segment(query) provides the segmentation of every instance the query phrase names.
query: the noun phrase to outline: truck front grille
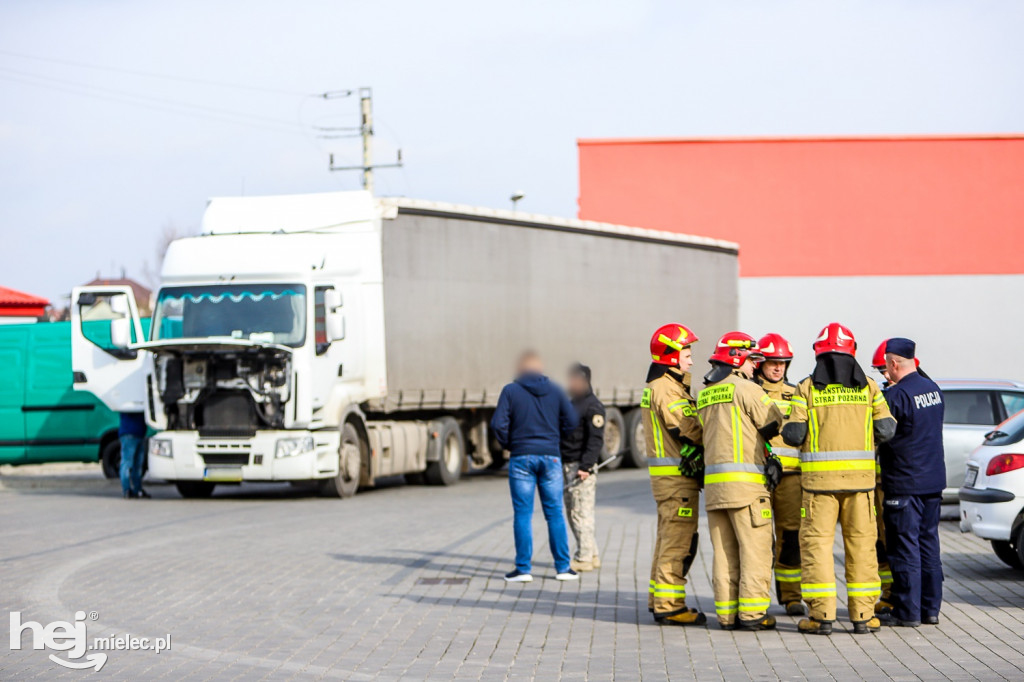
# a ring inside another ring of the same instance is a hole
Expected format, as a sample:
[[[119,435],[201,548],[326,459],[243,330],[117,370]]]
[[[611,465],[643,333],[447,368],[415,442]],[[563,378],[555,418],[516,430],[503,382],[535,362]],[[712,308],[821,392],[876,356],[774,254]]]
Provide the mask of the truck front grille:
[[[251,447],[248,442],[219,441],[198,441],[197,448],[198,454],[203,458],[205,463],[209,465],[249,465]]]

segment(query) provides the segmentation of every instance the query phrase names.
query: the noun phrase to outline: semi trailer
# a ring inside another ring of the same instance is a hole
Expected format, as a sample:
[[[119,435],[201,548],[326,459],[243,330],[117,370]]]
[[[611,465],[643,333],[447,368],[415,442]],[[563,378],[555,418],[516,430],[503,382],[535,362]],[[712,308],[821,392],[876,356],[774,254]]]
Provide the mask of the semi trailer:
[[[737,324],[737,245],[720,240],[584,221],[399,198],[379,198],[357,191],[304,195],[210,199],[199,235],[172,241],[165,256],[148,336],[144,335],[131,289],[115,286],[79,287],[72,294],[73,365],[76,390],[92,391],[114,411],[141,411],[157,433],[148,444],[149,477],[172,481],[184,497],[210,496],[217,484],[253,481],[318,481],[326,493],[344,498],[384,477],[402,475],[436,484],[453,484],[467,471],[500,465],[504,457],[487,428],[502,386],[511,379],[516,358],[527,347],[541,352],[556,380],[574,360],[592,366],[595,392],[608,408],[606,454],[639,464],[643,454],[638,407],[649,360],[649,334],[666,321],[682,320],[704,338],[695,351]],[[105,335],[85,333],[100,320],[109,326]]]

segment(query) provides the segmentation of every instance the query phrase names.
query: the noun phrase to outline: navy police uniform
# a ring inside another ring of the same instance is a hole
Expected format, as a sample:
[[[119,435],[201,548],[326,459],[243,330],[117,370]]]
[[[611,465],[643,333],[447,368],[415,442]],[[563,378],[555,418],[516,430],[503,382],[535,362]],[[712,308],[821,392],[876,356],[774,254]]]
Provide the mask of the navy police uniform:
[[[885,398],[897,423],[894,438],[880,447],[879,454],[884,495],[883,514],[886,531],[886,545],[893,577],[892,595],[893,617],[907,625],[924,621],[936,622],[941,607],[943,579],[938,532],[942,494],[946,480],[942,435],[944,404],[942,392],[934,382],[917,372],[912,372],[887,389]],[[911,360],[914,356],[915,344],[907,339],[893,338],[888,343],[885,351]]]

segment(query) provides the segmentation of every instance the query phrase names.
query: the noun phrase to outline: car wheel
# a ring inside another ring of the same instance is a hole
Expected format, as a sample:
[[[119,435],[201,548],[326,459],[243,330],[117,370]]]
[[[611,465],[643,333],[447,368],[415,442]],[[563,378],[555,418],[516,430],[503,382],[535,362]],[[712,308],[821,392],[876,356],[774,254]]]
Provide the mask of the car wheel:
[[[1007,565],[1013,568],[1018,569],[1024,568],[1024,564],[1018,554],[1017,550],[1009,541],[999,540],[992,540],[991,545],[997,557]]]
[[[1017,560],[1015,564],[1009,564],[1019,569],[1024,569],[1024,525],[1021,525],[1017,530],[1014,546],[1014,549],[1017,556]]]
[[[328,497],[347,498],[353,496],[359,487],[362,470],[369,449],[355,425],[351,421],[347,421],[342,425],[338,456],[339,468],[338,474],[331,478],[324,481],[321,489],[323,494]]]
[[[463,463],[465,459],[465,445],[461,429],[457,421],[450,417],[442,417],[430,426],[434,440],[429,447],[437,449],[437,460],[428,462],[425,477],[426,482],[431,485],[452,485],[458,481],[461,475]]]
[[[623,457],[618,457],[626,448],[627,443],[624,419],[621,412],[613,407],[606,410],[604,425],[604,449],[601,455],[601,462],[608,462],[601,469],[609,471],[618,469],[622,463]]]
[[[623,458],[626,464],[642,469],[647,468],[646,455],[646,443],[642,415],[642,410],[638,408],[627,412],[624,420],[626,440],[628,449]]]
[[[104,476],[108,479],[118,479],[120,475],[120,469],[121,453],[120,442],[117,438],[106,444],[102,450],[101,459],[101,463]]]

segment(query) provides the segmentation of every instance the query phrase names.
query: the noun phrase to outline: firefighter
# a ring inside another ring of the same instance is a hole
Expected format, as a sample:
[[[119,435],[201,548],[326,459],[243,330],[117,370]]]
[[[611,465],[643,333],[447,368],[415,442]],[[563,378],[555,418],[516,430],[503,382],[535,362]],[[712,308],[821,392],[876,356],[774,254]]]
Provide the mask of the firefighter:
[[[877,524],[876,554],[878,562],[881,594],[873,609],[877,616],[889,617],[892,611],[891,593],[892,585],[892,574],[885,543],[885,531],[882,511],[884,498],[881,483],[881,468],[876,457],[875,471],[876,475],[876,484],[874,498],[874,508]],[[884,394],[890,383],[886,368],[885,349],[888,339],[885,339],[874,352],[872,359],[872,368],[878,372],[884,380],[880,387]]]
[[[812,374],[801,382],[792,400],[793,412],[783,428],[784,441],[793,447],[800,446],[802,498],[800,538],[802,565],[801,595],[809,607],[809,618],[801,620],[797,627],[803,633],[829,635],[836,616],[836,590],[833,551],[836,522],[841,525],[844,544],[848,607],[855,635],[878,631],[880,624],[873,607],[881,592],[876,551],[877,529],[874,505],[876,444],[892,439],[896,424],[876,383],[865,375],[855,358],[856,342],[849,328],[832,322],[823,329],[813,345],[817,360]]]
[[[775,529],[775,576],[777,602],[785,607],[787,614],[793,616],[806,616],[806,608],[802,602],[800,589],[801,569],[799,537],[801,496],[799,451],[786,445],[780,434],[770,440],[771,451],[779,458],[783,471],[782,479],[772,496],[772,512]],[[770,333],[759,339],[758,347],[765,360],[755,369],[755,379],[779,408],[785,419],[792,413],[791,400],[798,387],[788,382],[788,369],[793,357],[792,345],[780,334]]]
[[[773,543],[771,489],[782,477],[781,465],[774,459],[772,475],[767,474],[766,441],[778,435],[784,417],[772,399],[753,381],[754,363],[763,360],[754,338],[741,332],[729,332],[720,339],[710,359],[712,368],[704,378],[706,386],[698,395],[697,408],[704,431],[704,467],[705,501],[713,549],[713,584],[716,613],[722,629],[766,630],[775,628],[776,619],[766,613],[771,599],[772,547]]]
[[[658,329],[651,338],[650,349],[652,359],[641,401],[642,416],[651,486],[658,513],[657,533],[650,577],[648,606],[657,623],[668,625],[700,625],[706,622],[705,614],[686,607],[686,576],[696,554],[698,543],[698,507],[701,484],[698,479],[702,432],[690,390],[691,345],[699,339],[690,329],[680,324],[669,324]]]

